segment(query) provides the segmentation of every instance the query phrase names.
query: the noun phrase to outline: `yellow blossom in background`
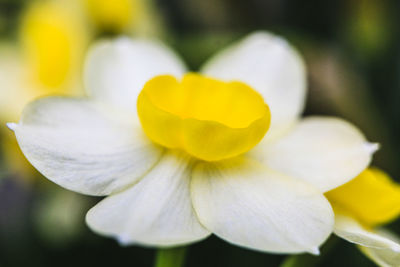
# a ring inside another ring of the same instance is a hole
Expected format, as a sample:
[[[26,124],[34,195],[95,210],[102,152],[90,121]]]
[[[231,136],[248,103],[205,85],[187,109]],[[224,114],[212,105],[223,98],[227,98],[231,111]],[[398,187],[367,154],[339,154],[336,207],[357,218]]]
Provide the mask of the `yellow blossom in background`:
[[[85,51],[91,40],[95,39],[96,33],[107,31],[111,31],[115,33],[155,32],[149,16],[154,16],[146,11],[151,10],[150,2],[139,0],[118,0],[114,1],[94,0],[49,0],[45,1],[31,1],[21,17],[18,36],[18,43],[6,43],[0,44],[0,82],[1,86],[0,99],[0,122],[4,122],[18,120],[23,106],[39,96],[55,94],[67,94],[71,95],[83,94],[81,82],[81,75]],[[33,170],[23,157],[16,145],[15,141],[8,131],[2,133],[2,141],[6,164],[13,172],[21,173],[27,178]]]
[[[79,77],[81,63],[88,40],[88,34],[84,27],[83,19],[75,9],[69,9],[57,2],[34,2],[23,14],[19,30],[19,44],[10,43],[4,44],[1,50],[0,77],[2,83],[0,118],[4,120],[17,117],[23,106],[27,102],[40,95],[78,91]]]
[[[353,180],[338,188],[327,193],[329,200],[337,206],[345,209],[352,214],[365,225],[372,227],[380,224],[384,224],[398,217],[400,213],[400,185],[396,183],[385,173],[379,169],[371,168],[366,170],[360,175]]]
[[[155,7],[153,0],[94,0],[80,0],[83,5],[89,24],[95,32],[103,32],[115,34],[131,34],[145,36],[156,36],[160,37],[166,33],[166,30],[163,26],[164,24]]]
[[[88,30],[85,26],[83,14],[72,0],[68,6],[65,1],[38,1],[31,4],[23,13],[19,29],[19,44],[8,43],[3,45],[0,51],[0,81],[2,88],[0,98],[0,120],[4,123],[10,119],[18,118],[23,106],[28,102],[42,95],[57,94],[75,94],[82,92],[80,84],[80,75],[83,56],[89,40]],[[2,137],[6,164],[14,172],[20,173],[24,178],[28,177],[33,170],[22,156],[14,141],[6,131]]]
[[[70,91],[72,87],[68,83],[79,76],[81,61],[85,47],[88,41],[88,33],[85,29],[83,18],[78,9],[69,8],[56,2],[39,2],[28,9],[23,18],[20,31],[22,48],[23,54],[32,83],[42,87],[42,93],[49,93],[48,88],[60,88],[68,86]]]
[[[386,230],[379,229],[379,226],[386,224],[394,220],[400,216],[400,185],[392,180],[386,173],[381,170],[374,168],[369,168],[364,171],[358,176],[349,182],[325,194],[333,206],[335,213],[335,228],[334,232],[339,236],[349,241],[360,245],[361,252],[363,252],[380,266],[399,266],[400,260],[400,243],[397,237]]]
[[[94,23],[98,28],[102,28],[114,32],[120,32],[127,29],[131,25],[136,24],[137,14],[138,13],[137,6],[139,1],[135,0],[112,0],[114,1],[106,0],[86,0],[86,4],[89,15]]]

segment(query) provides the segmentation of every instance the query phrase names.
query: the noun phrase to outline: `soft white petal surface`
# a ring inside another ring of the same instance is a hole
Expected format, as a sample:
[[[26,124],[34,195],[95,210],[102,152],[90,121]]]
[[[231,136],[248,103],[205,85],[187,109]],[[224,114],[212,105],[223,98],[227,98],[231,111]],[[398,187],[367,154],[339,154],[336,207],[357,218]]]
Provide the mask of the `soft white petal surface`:
[[[271,109],[271,126],[267,138],[271,138],[285,130],[296,120],[303,109],[305,100],[306,88],[306,79],[305,68],[301,57],[284,39],[267,32],[257,32],[232,45],[218,53],[207,62],[202,70],[204,74],[214,77],[226,80],[239,80],[246,83],[251,86],[263,95],[264,99]]]
[[[297,179],[293,179],[268,169],[256,162],[248,159],[235,158],[228,161],[216,163],[201,163],[193,171],[191,188],[193,204],[201,222],[205,227],[220,237],[231,243],[256,250],[280,253],[290,253],[305,252],[318,253],[318,248],[332,232],[334,222],[332,209],[329,203],[319,191],[311,186]]]
[[[377,249],[388,249],[394,252],[400,252],[400,245],[396,242],[379,233],[365,228],[355,219],[349,216],[342,214],[335,213],[335,224],[334,233],[340,237],[350,242],[364,246]]]
[[[368,166],[372,158],[372,154],[376,151],[378,145],[368,143],[365,138],[359,130],[349,123],[341,119],[330,117],[309,117],[299,122],[288,134],[272,143],[265,139],[250,152],[250,156],[255,157],[269,167],[291,176],[299,178],[312,184],[324,192],[330,190],[343,184],[355,177]]]
[[[162,44],[155,41],[145,40],[138,40],[126,38],[120,38],[114,41],[102,41],[95,45],[89,52],[85,66],[84,80],[86,89],[91,97],[117,106],[131,111],[136,113],[136,100],[138,95],[146,82],[157,75],[169,74],[179,78],[185,73],[185,68],[182,62],[174,52]]]
[[[101,106],[87,100],[57,97],[50,97],[38,100],[30,104],[25,108],[20,122],[12,127],[15,132],[19,145],[27,159],[47,178],[68,189],[78,192],[91,195],[106,195],[119,190],[135,182],[153,166],[159,159],[162,153],[162,149],[156,146],[145,137],[139,125],[132,120],[126,120],[116,112],[105,113]]]
[[[167,153],[161,160],[140,182],[129,189],[120,193],[107,197],[88,212],[87,217],[87,224],[95,231],[102,234],[116,237],[123,244],[132,244],[136,243],[144,245],[161,246],[169,246],[189,243],[206,237],[210,234],[199,222],[193,210],[190,195],[189,189],[191,165],[185,157]]]
[[[362,246],[358,246],[361,251],[365,254],[373,261],[380,266],[385,267],[399,267],[400,265],[400,250],[386,249],[379,249]],[[400,240],[397,236],[390,232],[386,230],[378,230],[375,232],[383,237],[384,237],[397,243],[398,244],[400,244]]]

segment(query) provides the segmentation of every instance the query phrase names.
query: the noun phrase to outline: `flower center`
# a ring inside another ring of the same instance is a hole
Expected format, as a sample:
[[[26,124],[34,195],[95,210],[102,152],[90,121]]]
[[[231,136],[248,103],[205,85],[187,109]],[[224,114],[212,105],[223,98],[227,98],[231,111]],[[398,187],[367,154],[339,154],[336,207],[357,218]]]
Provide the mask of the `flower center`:
[[[155,77],[146,83],[138,98],[137,105],[138,115],[145,133],[154,142],[169,148],[178,148],[197,158],[208,161],[214,161],[233,157],[248,151],[259,143],[269,128],[270,120],[270,112],[261,95],[245,84],[237,81],[225,82],[202,76],[198,74],[190,73],[185,75],[180,83],[175,77],[165,75]]]

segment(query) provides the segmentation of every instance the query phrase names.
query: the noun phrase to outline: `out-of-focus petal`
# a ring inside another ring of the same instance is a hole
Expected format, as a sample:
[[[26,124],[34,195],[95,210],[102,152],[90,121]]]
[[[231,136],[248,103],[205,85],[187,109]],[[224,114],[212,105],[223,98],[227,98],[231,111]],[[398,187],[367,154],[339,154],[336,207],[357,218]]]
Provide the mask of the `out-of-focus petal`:
[[[400,252],[399,250],[387,249],[378,249],[362,246],[358,246],[360,250],[379,266],[386,267],[396,267],[400,266]],[[376,233],[393,241],[397,243],[398,244],[400,244],[400,240],[397,236],[390,232],[386,230],[377,230]]]
[[[350,242],[363,246],[376,249],[386,249],[395,252],[400,253],[400,244],[392,240],[381,234],[377,231],[363,227],[357,220],[348,215],[335,212],[335,224],[334,233],[340,237]]]

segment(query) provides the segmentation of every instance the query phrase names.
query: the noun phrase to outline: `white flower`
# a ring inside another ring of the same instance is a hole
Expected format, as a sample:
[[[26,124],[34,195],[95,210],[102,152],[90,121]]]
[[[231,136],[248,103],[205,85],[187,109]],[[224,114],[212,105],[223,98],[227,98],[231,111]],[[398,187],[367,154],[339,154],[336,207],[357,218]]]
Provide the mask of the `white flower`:
[[[221,161],[200,161],[189,155],[195,150],[207,151],[214,148],[201,143],[211,136],[207,131],[199,132],[190,128],[193,147],[182,146],[188,153],[155,145],[144,133],[137,116],[135,103],[140,92],[151,78],[153,82],[164,78],[177,87],[179,82],[169,76],[153,77],[168,74],[181,79],[187,70],[176,55],[163,45],[156,42],[123,38],[98,44],[91,51],[86,63],[85,81],[89,99],[54,97],[40,99],[27,106],[19,123],[8,125],[14,130],[21,149],[31,163],[49,179],[68,189],[89,195],[108,196],[87,213],[87,223],[96,232],[117,238],[122,244],[138,244],[154,246],[167,246],[191,243],[205,238],[212,233],[231,243],[258,250],[280,253],[318,252],[318,247],[332,232],[334,221],[332,208],[322,193],[352,179],[368,166],[376,146],[367,142],[362,134],[352,125],[338,118],[312,117],[300,120],[306,93],[305,71],[301,58],[282,38],[260,31],[222,51],[210,60],[201,71],[204,75],[225,81],[238,81],[242,83],[225,83],[200,77],[193,79],[206,85],[233,86],[247,92],[249,85],[261,94],[268,106],[253,103],[269,119],[269,105],[271,124],[268,133],[254,149],[239,156]],[[187,138],[177,125],[187,127],[185,118],[199,122],[199,129],[222,124],[218,119],[210,121],[167,112],[168,118],[176,125],[142,118],[148,114],[139,108],[141,119],[147,134],[158,134],[160,138]],[[226,132],[215,131],[216,144],[231,149],[226,140],[235,140],[230,145],[241,146],[234,137],[235,127],[228,128]],[[202,117],[207,112],[203,106],[220,107],[211,98],[199,103],[196,98],[188,110],[200,108]],[[237,116],[246,121],[247,117],[234,109],[221,120],[235,120]],[[241,98],[225,90],[230,99],[218,98],[226,103],[241,104]],[[154,123],[155,127],[162,127],[163,131],[149,132],[148,123]],[[175,100],[166,95],[166,99],[158,99],[163,106]],[[248,97],[256,99],[258,94],[250,89]],[[162,82],[156,89],[163,93]],[[243,142],[251,140],[251,136],[245,136]],[[149,104],[146,108],[155,108]]]

